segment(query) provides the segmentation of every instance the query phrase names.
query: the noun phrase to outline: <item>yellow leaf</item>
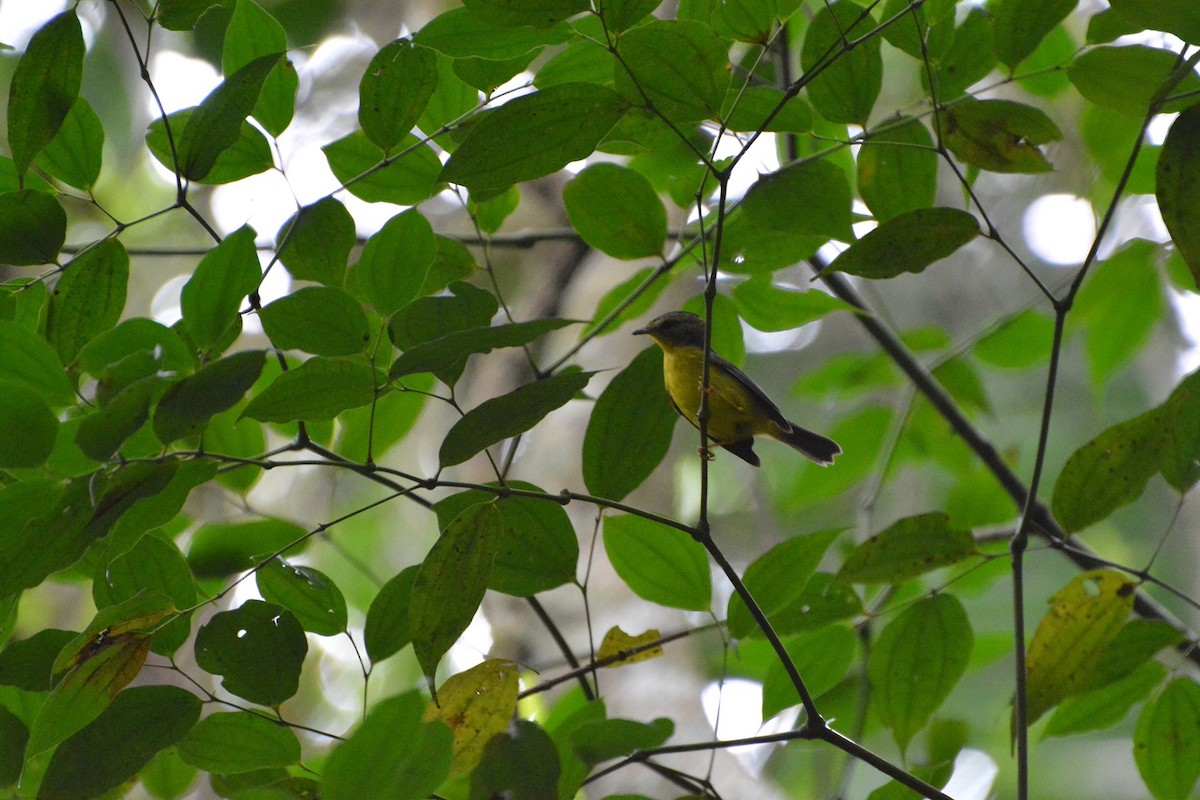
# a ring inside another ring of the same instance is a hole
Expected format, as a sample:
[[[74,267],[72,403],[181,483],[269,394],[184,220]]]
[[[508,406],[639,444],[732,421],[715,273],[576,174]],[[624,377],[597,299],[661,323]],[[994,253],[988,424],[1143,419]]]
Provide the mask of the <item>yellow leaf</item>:
[[[659,657],[664,653],[661,645],[639,649],[661,639],[661,633],[655,628],[635,636],[624,632],[619,626],[615,626],[606,633],[597,655],[598,661],[603,662],[613,659],[612,663],[604,663],[604,666],[613,667],[622,666]]]
[[[467,773],[478,763],[489,740],[507,728],[516,709],[519,682],[517,665],[510,660],[492,659],[447,679],[438,690],[436,694],[440,707],[431,700],[423,716],[426,723],[440,716],[453,731],[453,748],[454,758],[450,776]]]

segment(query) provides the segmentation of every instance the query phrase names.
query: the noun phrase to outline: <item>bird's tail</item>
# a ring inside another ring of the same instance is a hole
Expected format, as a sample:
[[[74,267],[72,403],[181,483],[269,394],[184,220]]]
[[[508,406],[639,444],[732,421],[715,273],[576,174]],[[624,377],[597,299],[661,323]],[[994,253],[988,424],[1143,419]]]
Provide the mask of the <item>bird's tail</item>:
[[[811,460],[823,466],[832,464],[835,456],[842,452],[840,446],[831,439],[804,428],[794,423],[790,423],[790,430],[786,430],[779,426],[773,424],[771,434],[775,438],[787,444]]]

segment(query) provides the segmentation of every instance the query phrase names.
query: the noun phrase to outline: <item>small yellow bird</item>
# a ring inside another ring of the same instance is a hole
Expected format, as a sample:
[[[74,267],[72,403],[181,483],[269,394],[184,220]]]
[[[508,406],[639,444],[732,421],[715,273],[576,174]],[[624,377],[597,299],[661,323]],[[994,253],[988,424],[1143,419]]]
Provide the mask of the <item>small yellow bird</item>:
[[[731,363],[713,353],[710,357],[709,417],[706,434],[710,440],[754,466],[760,466],[760,459],[753,450],[753,438],[758,435],[769,436],[787,444],[819,465],[829,465],[842,450],[836,442],[789,421],[753,380]],[[664,380],[667,393],[675,410],[697,428],[703,369],[704,321],[689,312],[676,311],[661,315],[633,334],[650,335],[664,352]]]

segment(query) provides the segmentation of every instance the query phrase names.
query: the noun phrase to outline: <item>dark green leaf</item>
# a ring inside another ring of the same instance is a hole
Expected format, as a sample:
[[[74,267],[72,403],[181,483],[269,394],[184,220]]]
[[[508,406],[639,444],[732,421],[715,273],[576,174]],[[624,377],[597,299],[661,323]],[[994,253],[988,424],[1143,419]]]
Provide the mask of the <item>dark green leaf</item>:
[[[172,541],[155,534],[146,534],[133,547],[104,564],[93,579],[92,596],[98,609],[129,600],[145,589],[153,590],[168,598],[177,609],[186,609],[196,604],[197,594],[191,571],[182,554]],[[181,616],[155,632],[150,646],[154,652],[167,655],[175,652],[186,640],[190,634],[190,622],[188,616]]]
[[[594,373],[572,371],[524,385],[504,395],[487,400],[464,415],[448,432],[439,450],[439,464],[444,467],[462,463],[491,445],[525,432],[537,424],[548,414],[564,405],[585,387]]]
[[[480,119],[443,168],[440,179],[466,186],[480,202],[500,193],[516,183],[542,177],[590,154],[626,111],[627,105],[611,90],[596,84],[569,83],[551,86],[541,91],[512,100]]]
[[[387,202],[403,205],[414,205],[432,196],[438,188],[442,164],[433,150],[413,135],[406,136],[388,157],[388,164],[381,166],[386,155],[361,132],[355,132],[322,147],[333,173],[354,196],[369,202]]]
[[[0,381],[9,381],[20,384],[37,392],[44,400],[56,406],[66,405],[75,401],[73,388],[55,351],[38,335],[12,322],[0,320],[0,353],[5,354],[0,361]]]
[[[858,190],[877,220],[883,222],[907,212],[932,206],[936,196],[938,156],[933,147],[932,137],[921,121],[911,118],[894,118],[882,124],[877,133],[873,133],[864,142],[856,161]]]
[[[1200,227],[1192,224],[1200,212],[1200,105],[1194,105],[1175,118],[1164,142],[1158,162],[1156,197],[1163,220],[1195,281],[1200,285]]]
[[[1079,0],[997,0],[991,7],[994,18],[994,46],[997,57],[1011,71],[1035,50],[1038,45],[1075,7]]]
[[[46,338],[56,349],[63,363],[70,364],[82,347],[97,335],[117,325],[124,308],[129,277],[129,257],[123,245],[117,239],[106,239],[82,253],[65,266],[63,274],[54,289],[47,314]]]
[[[472,13],[489,24],[504,27],[529,25],[538,28],[549,28],[566,19],[587,10],[589,6],[588,0],[467,0],[464,4]]]
[[[304,529],[292,523],[274,519],[263,519],[250,522],[230,523],[209,523],[200,527],[192,538],[188,553],[188,561],[197,578],[222,578],[248,570],[257,563],[260,557],[272,554],[302,540],[306,533]],[[298,545],[287,550],[289,554],[297,552],[302,548]]]
[[[486,744],[481,761],[471,772],[471,800],[486,800],[493,797],[505,796],[515,800],[534,800],[557,796],[557,786],[561,771],[558,754],[552,740],[538,723],[518,718],[511,733],[502,733],[492,737]]]
[[[232,694],[258,704],[275,707],[294,695],[298,688],[301,669],[308,647],[302,627],[290,612],[278,606],[257,600],[248,600],[238,608],[216,614],[198,631],[195,642],[196,664],[207,672],[222,676],[222,686]]]
[[[298,763],[301,756],[300,742],[293,730],[273,720],[252,712],[237,711],[213,713],[195,725],[178,746],[179,755],[187,763],[213,773],[230,774],[265,768],[290,766]]]
[[[807,86],[808,97],[817,111],[828,121],[865,125],[878,96],[882,85],[883,65],[879,37],[863,38],[877,26],[870,14],[858,5],[848,0],[839,0],[820,9],[807,29],[801,54],[801,65],[805,73],[819,71]],[[858,40],[853,50],[846,47],[850,39]]]
[[[344,356],[364,352],[370,340],[369,324],[360,304],[340,289],[331,287],[305,287],[267,305],[260,312],[263,328],[274,346],[282,350],[297,349],[309,353],[326,356]]]
[[[201,17],[211,8],[215,6],[228,5],[230,0],[159,0],[158,21],[166,30],[179,31],[190,30],[194,28]]]
[[[666,213],[661,201],[648,180],[640,173],[625,167],[609,163],[597,163],[586,168],[563,187],[563,200],[572,225],[587,244],[618,259],[633,259],[660,256],[667,233]]]
[[[237,353],[208,364],[192,375],[183,379],[169,388],[156,407],[154,417],[154,432],[161,442],[168,444],[181,438],[200,433],[211,417],[236,405],[259,377],[265,362],[265,351],[251,350]]]
[[[276,238],[279,245],[279,258],[295,279],[315,281],[334,288],[342,285],[350,252],[356,244],[355,221],[342,203],[331,197],[327,197],[301,209],[281,226]]]
[[[1062,131],[1045,113],[1031,106],[1007,100],[976,100],[965,97],[943,112],[941,117],[942,133],[946,146],[962,161],[979,168],[1002,173],[1035,173],[1049,171],[1053,169],[1038,146],[1062,138]]]
[[[416,209],[410,209],[392,217],[364,245],[360,259],[350,273],[350,282],[354,292],[384,316],[393,314],[419,295],[429,270],[438,253],[437,241],[430,224],[424,215]]]
[[[351,360],[314,357],[281,375],[269,386],[250,401],[239,418],[248,418],[266,422],[315,421],[331,419],[343,411],[370,404],[376,395],[376,388],[384,383],[384,374],[365,363]]]
[[[40,153],[37,160],[37,165],[54,177],[70,186],[89,191],[94,185],[100,172],[104,139],[104,134],[101,121],[89,103],[83,98],[77,98],[55,136]]]
[[[450,295],[418,298],[391,317],[389,324],[389,334],[394,343],[404,350],[458,331],[487,326],[498,310],[498,302],[490,292],[465,282],[454,282],[449,285]],[[457,362],[435,365],[434,374],[446,384],[455,383],[465,367],[466,358]]]
[[[11,686],[31,692],[45,692],[51,690],[53,683],[53,665],[58,654],[65,645],[76,638],[76,632],[47,628],[43,628],[27,638],[10,641],[0,653],[0,685]]]
[[[155,754],[179,741],[195,725],[201,710],[201,700],[179,686],[136,686],[120,693],[102,714],[58,747],[51,759],[38,789],[38,798],[96,798],[105,796],[136,776]]]
[[[850,619],[864,613],[862,602],[851,588],[837,581],[836,577],[827,573],[817,572],[809,580],[802,591],[789,603],[768,617],[779,636],[789,636],[806,631],[818,630],[834,622]],[[751,637],[762,637],[762,631],[757,626],[746,636]]]
[[[1116,636],[1091,675],[1089,680],[1082,688],[1089,691],[1104,687],[1130,676],[1165,648],[1178,646],[1184,641],[1181,632],[1168,623],[1161,620],[1135,619],[1129,621]]]
[[[906,750],[914,735],[926,725],[933,714],[942,704],[963,674],[971,655],[974,637],[965,609],[957,598],[946,592],[916,602],[884,628],[871,651],[868,663],[868,673],[873,691],[872,700],[884,725],[891,729],[902,752]]]
[[[607,29],[614,32],[621,32],[626,30],[649,15],[661,4],[661,0],[600,0],[596,4],[599,13],[603,19]]]
[[[845,625],[831,625],[789,639],[783,644],[813,697],[818,698],[835,687],[845,678],[859,650],[857,636],[851,628]],[[785,709],[797,705],[800,700],[791,678],[778,659],[773,659],[763,680],[762,717],[766,720]]]
[[[649,749],[661,746],[674,732],[674,722],[666,718],[658,718],[649,723],[644,723],[626,719],[605,719],[588,722],[571,731],[570,744],[575,753],[586,764],[593,765],[628,754],[640,749]]]
[[[41,395],[25,384],[7,380],[0,380],[0,433],[0,469],[29,468],[41,466],[51,454],[58,431],[59,422]]]
[[[663,391],[662,359],[655,347],[643,351],[612,380],[597,400],[589,420],[583,443],[583,477],[589,493],[619,501],[639,486],[654,471],[668,451],[677,416],[667,403],[646,403],[645,399]]]
[[[395,654],[411,641],[409,617],[409,609],[412,590],[420,565],[413,565],[401,571],[381,587],[368,609],[363,633],[364,644],[371,663],[376,664]]]
[[[13,266],[34,265],[55,262],[65,240],[66,230],[66,213],[54,196],[44,191],[29,189],[0,193],[0,261]]]
[[[24,722],[5,707],[0,707],[0,786],[8,787],[15,786],[20,778],[24,765],[24,753],[28,740],[29,732]]]
[[[933,512],[899,520],[861,544],[847,557],[838,576],[840,580],[853,583],[900,583],[938,568],[957,563],[978,553],[970,530],[952,528],[948,517],[944,513]]]
[[[1178,54],[1172,51],[1139,45],[1099,47],[1082,52],[1069,66],[1068,73],[1071,82],[1086,99],[1139,120],[1144,118],[1151,103],[1162,89],[1178,65]],[[1200,87],[1200,78],[1193,73],[1188,73],[1172,92],[1188,98],[1163,105],[1162,111],[1178,111],[1191,103],[1191,97]]]
[[[198,183],[216,185],[231,183],[266,171],[273,166],[272,152],[268,141],[258,129],[248,122],[242,122],[238,130],[236,141],[218,155],[214,164],[203,179],[192,179]],[[174,173],[178,168],[171,142],[161,118],[149,124],[146,136],[146,145],[158,161]],[[176,141],[189,122],[196,109],[183,109],[168,116],[171,129]]]
[[[617,68],[617,84],[626,98],[638,105],[649,102],[658,113],[675,122],[687,122],[718,118],[730,83],[728,48],[710,27],[691,20],[654,20],[631,29],[619,39],[617,52],[622,64]]]
[[[747,191],[740,212],[748,217],[748,226],[757,231],[766,230],[794,235],[803,234],[852,241],[851,220],[851,192],[844,172],[826,158],[799,162],[762,177]]]
[[[243,299],[258,288],[262,275],[254,241],[255,231],[245,226],[224,239],[219,245],[207,253],[181,291],[180,300],[184,328],[199,349],[207,350],[220,341],[227,329],[237,321],[238,312]]]
[[[547,45],[562,44],[568,37],[570,30],[563,26],[540,29],[525,25],[497,27],[464,7],[452,9],[441,14],[425,25],[414,38],[415,43],[431,48],[455,59],[478,57],[498,61],[516,58]]]
[[[956,6],[955,0],[931,0],[916,8],[910,6],[907,0],[888,0],[884,4],[880,15],[882,20],[889,20],[898,14],[907,12],[907,18],[887,27],[882,33],[887,42],[916,59],[924,59],[928,53],[932,66],[940,60],[953,40]]]
[[[285,30],[271,15],[252,0],[238,0],[225,33],[224,48],[222,56],[222,73],[231,75],[260,57],[285,54],[287,46]],[[295,94],[298,82],[295,70],[286,58],[280,58],[265,80],[259,98],[252,111],[253,116],[274,136],[278,136],[290,124],[294,111]]]
[[[217,476],[217,465],[210,461],[193,461],[179,464],[177,468],[164,473],[161,479],[165,481],[165,486],[158,486],[158,480],[151,481],[147,486],[152,489],[130,506],[114,524],[111,534],[115,553],[132,544],[148,531],[171,522],[181,510],[192,491]]]
[[[573,320],[555,319],[542,319],[455,331],[439,338],[413,345],[398,356],[389,373],[393,380],[409,375],[422,372],[438,372],[446,366],[454,364],[471,355],[490,352],[494,349],[523,346],[535,341],[550,332],[572,324]]]
[[[1160,695],[1145,706],[1139,718],[1133,738],[1135,759],[1140,775],[1155,800],[1185,800],[1191,796],[1200,775],[1200,685],[1188,677],[1178,677],[1172,681]]]
[[[1200,44],[1200,8],[1187,0],[1114,0],[1110,3],[1112,11],[1126,23],[1135,26],[1131,33],[1143,28],[1172,33],[1191,45]]]
[[[210,93],[193,112],[176,140],[182,177],[192,180],[202,180],[209,175],[221,153],[238,142],[242,125],[253,110],[267,76],[280,59],[280,54],[272,54],[255,59],[228,76],[224,82]]]
[[[704,547],[687,533],[638,516],[630,515],[615,515],[605,518],[603,535],[605,550],[617,574],[641,598],[661,605],[695,611],[709,611],[712,601],[712,588],[707,554]]]
[[[52,140],[77,99],[80,89],[85,48],[81,27],[75,9],[71,8],[49,20],[32,37],[14,72],[9,90],[7,112],[9,146],[19,179],[23,182],[24,173],[39,152]]]
[[[409,629],[417,659],[425,675],[432,681],[440,659],[470,624],[484,596],[497,552],[512,531],[494,503],[472,505],[461,513],[446,527],[425,558],[413,583],[409,608]]]
[[[727,108],[723,116],[727,129],[734,131],[761,131],[798,133],[811,131],[813,124],[812,109],[799,96],[788,98],[778,89],[766,86],[753,86],[739,92],[730,91],[726,105],[736,103],[731,109]]]
[[[501,544],[492,568],[488,589],[516,596],[531,596],[574,581],[579,553],[578,541],[572,524],[562,505],[551,500],[512,496],[496,498],[496,494],[478,490],[457,493],[441,500],[434,505],[441,528],[446,528],[458,514],[475,504],[493,501],[510,531]],[[506,485],[515,490],[543,492],[538,486],[521,481],[509,481]]]
[[[890,278],[905,272],[919,273],[931,264],[950,255],[980,234],[979,224],[974,215],[962,210],[940,207],[908,211],[886,221],[854,243],[834,259],[829,269],[869,278]]]
[[[986,77],[997,63],[993,48],[993,17],[982,8],[976,7],[970,9],[962,23],[956,28],[951,44],[937,66],[936,77],[940,100],[944,102],[958,98],[971,86]]]
[[[346,631],[347,621],[346,602],[340,590],[327,575],[312,567],[292,565],[277,557],[263,563],[255,575],[259,592],[265,600],[285,608],[292,612],[303,628],[307,631],[325,636],[332,636]]]
[[[350,737],[330,754],[323,773],[322,796],[328,800],[422,800],[435,791],[448,776],[452,760],[452,732],[440,719],[423,722],[427,700],[413,691],[383,701],[372,708],[363,722]]]
[[[359,86],[359,122],[363,132],[373,143],[386,153],[409,134],[432,96],[438,81],[437,61],[435,53],[427,48],[415,46],[410,39],[397,39],[381,48],[367,67]]]
[[[770,617],[792,604],[800,597],[807,583],[816,570],[829,547],[842,531],[834,529],[791,538],[773,547],[750,564],[744,572],[743,581],[762,610]],[[727,623],[731,636],[743,638],[751,634],[756,624],[741,598],[735,594],[730,597],[727,614]]]
[[[433,376],[417,376],[405,381],[404,386],[379,396],[373,405],[349,410],[338,415],[337,451],[357,462],[369,461],[384,454],[412,430],[429,400],[428,393],[433,387]],[[263,452],[264,446],[246,453],[252,455]]]
[[[1133,705],[1146,699],[1163,681],[1167,674],[1166,667],[1151,661],[1129,675],[1108,685],[1067,698],[1060,703],[1046,725],[1043,736],[1047,738],[1109,728],[1123,720]]]
[[[755,276],[736,285],[732,293],[739,317],[751,326],[761,331],[774,332],[794,329],[838,311],[852,311],[853,307],[829,294],[816,290],[798,291],[778,285],[768,276]]]

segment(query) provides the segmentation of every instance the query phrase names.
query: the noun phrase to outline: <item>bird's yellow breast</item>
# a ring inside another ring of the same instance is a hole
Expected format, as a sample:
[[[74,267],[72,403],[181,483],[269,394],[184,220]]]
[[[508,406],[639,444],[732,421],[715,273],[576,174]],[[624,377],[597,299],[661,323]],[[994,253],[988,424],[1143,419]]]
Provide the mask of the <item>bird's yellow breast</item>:
[[[754,406],[753,400],[735,378],[712,366],[710,370],[709,419],[707,433],[714,442],[721,444],[739,441],[767,431],[768,420]],[[700,405],[703,362],[702,350],[694,347],[672,347],[664,350],[664,377],[665,387],[672,400],[689,422],[698,427],[697,417]]]

